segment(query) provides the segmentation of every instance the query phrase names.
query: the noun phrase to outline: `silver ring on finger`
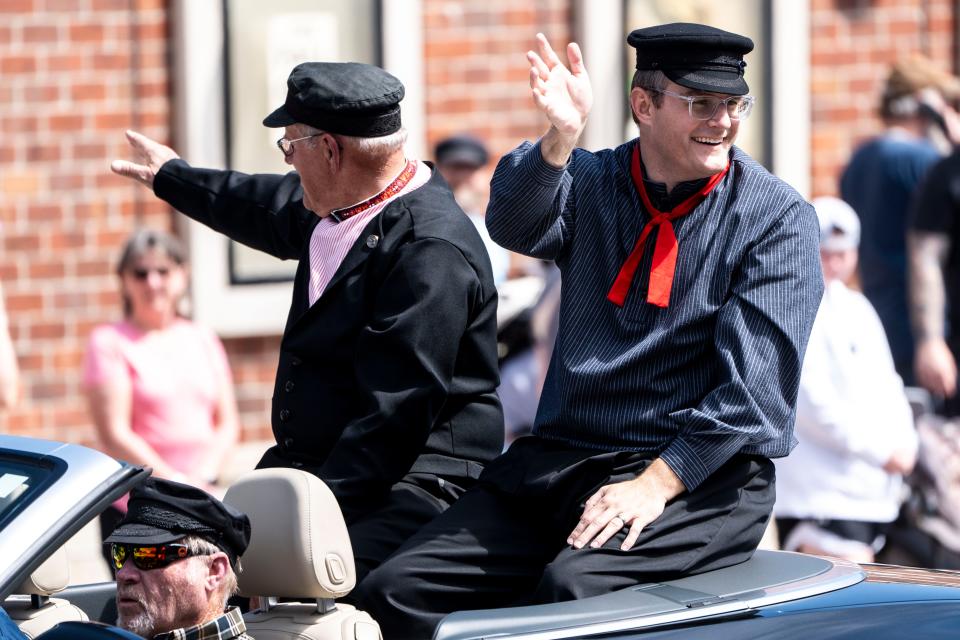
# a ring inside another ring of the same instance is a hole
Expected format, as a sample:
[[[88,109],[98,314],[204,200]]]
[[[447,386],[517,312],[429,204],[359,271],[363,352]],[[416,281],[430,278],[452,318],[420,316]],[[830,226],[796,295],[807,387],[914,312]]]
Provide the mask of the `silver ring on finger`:
[[[620,520],[622,524],[621,528],[623,528],[627,526],[627,519],[621,514],[617,514],[616,517]]]

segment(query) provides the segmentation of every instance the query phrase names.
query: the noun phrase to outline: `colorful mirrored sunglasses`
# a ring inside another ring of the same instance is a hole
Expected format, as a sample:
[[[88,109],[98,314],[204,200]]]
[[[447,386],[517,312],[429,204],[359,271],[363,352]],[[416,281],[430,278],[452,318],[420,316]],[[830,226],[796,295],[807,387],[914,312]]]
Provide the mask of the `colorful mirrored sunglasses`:
[[[204,552],[192,552],[188,545],[177,543],[154,545],[140,545],[113,543],[110,548],[114,566],[118,570],[122,568],[127,558],[132,558],[134,565],[141,570],[149,570],[166,567],[176,561],[193,556],[210,555]]]

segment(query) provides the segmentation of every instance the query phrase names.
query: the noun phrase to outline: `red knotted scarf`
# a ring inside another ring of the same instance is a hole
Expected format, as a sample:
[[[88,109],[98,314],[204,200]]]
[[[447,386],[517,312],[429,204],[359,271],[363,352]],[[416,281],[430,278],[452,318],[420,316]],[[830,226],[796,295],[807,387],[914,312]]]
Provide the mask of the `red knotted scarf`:
[[[668,307],[676,264],[678,245],[672,221],[690,212],[704,200],[709,193],[723,178],[729,170],[729,162],[723,171],[711,177],[702,188],[668,212],[661,212],[653,206],[646,191],[641,170],[639,144],[633,150],[631,173],[636,188],[646,209],[652,217],[644,227],[629,256],[621,268],[615,281],[607,295],[608,300],[622,308],[635,274],[644,253],[645,241],[653,228],[659,226],[649,278],[647,302],[660,307]]]

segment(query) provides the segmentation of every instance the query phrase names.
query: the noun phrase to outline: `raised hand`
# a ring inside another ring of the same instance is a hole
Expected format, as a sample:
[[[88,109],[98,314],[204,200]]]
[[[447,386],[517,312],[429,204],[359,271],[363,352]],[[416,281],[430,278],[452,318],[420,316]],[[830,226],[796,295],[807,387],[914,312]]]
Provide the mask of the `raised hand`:
[[[579,137],[584,127],[593,102],[592,90],[579,46],[575,42],[567,45],[567,54],[570,64],[569,69],[563,64],[543,34],[539,32],[536,36],[539,52],[528,51],[526,55],[531,66],[529,80],[533,98],[538,108],[547,116],[553,127],[566,136]]]
[[[134,161],[122,160],[114,160],[111,164],[111,170],[115,173],[138,181],[152,189],[155,175],[163,164],[172,159],[179,158],[178,154],[172,149],[152,139],[132,130],[127,130],[125,133],[127,140],[134,152]]]

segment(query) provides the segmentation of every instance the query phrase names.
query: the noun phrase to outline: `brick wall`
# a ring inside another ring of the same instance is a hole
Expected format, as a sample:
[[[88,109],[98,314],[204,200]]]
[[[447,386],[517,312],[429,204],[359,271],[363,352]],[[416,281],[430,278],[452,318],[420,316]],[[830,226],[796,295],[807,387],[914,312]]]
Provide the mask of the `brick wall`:
[[[876,111],[880,95],[890,63],[914,53],[923,54],[938,62],[944,70],[954,71],[954,2],[950,0],[811,0],[811,86],[813,110],[812,117],[812,195],[833,195],[837,193],[839,175],[857,144],[881,131],[882,126]]]
[[[562,52],[571,35],[569,2],[565,0],[536,0],[525,2],[510,0],[424,0],[426,75],[426,104],[429,150],[439,140],[453,133],[470,132],[486,141],[494,158],[513,148],[523,139],[535,139],[547,129],[546,120],[541,117],[530,98],[525,52],[533,47],[535,34],[540,31]]]
[[[4,116],[0,121],[0,215],[4,250],[0,262],[13,338],[22,370],[23,398],[20,408],[1,420],[4,431],[91,442],[92,432],[80,391],[79,368],[86,337],[92,325],[118,316],[120,308],[111,266],[120,243],[136,223],[169,227],[169,213],[144,194],[108,175],[108,160],[122,151],[122,129],[133,125],[161,138],[168,135],[169,106],[166,54],[166,13],[162,1],[56,0],[6,0],[0,4],[0,101]]]
[[[95,438],[80,388],[80,363],[91,326],[120,317],[120,304],[113,267],[123,240],[137,225],[171,229],[172,213],[145,189],[109,174],[109,160],[129,156],[121,131],[131,127],[163,140],[170,138],[170,93],[167,4],[165,0],[3,0],[0,4],[0,134],[0,268],[13,337],[22,373],[23,395],[19,408],[0,418],[0,431],[90,443]],[[246,438],[270,437],[267,413],[276,349],[276,339],[230,340],[227,345],[236,380]]]

